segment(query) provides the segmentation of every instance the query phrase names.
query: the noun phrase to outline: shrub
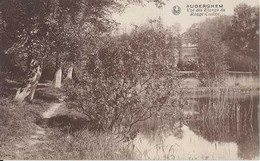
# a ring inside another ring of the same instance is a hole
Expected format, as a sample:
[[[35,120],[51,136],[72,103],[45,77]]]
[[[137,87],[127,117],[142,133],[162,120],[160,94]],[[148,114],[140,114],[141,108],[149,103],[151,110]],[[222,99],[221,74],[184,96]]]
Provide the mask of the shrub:
[[[70,82],[67,86],[67,97],[68,107],[76,110],[83,114],[92,122],[96,124],[96,128],[102,131],[112,131],[118,133],[130,131],[133,125],[140,121],[147,120],[166,106],[172,106],[178,82],[175,76],[176,70],[175,54],[177,53],[176,46],[176,42],[171,30],[165,29],[158,23],[155,27],[146,26],[138,27],[129,35],[125,35],[120,37],[114,37],[109,39],[101,49],[86,56],[78,65],[78,83]]]
[[[205,41],[202,41],[199,47],[199,52],[198,50],[199,57],[196,70],[197,72],[197,77],[201,82],[204,86],[218,86],[224,83],[225,79],[226,79],[226,75],[228,71],[228,66],[225,60],[226,48],[222,45],[216,42],[208,40],[203,40]]]

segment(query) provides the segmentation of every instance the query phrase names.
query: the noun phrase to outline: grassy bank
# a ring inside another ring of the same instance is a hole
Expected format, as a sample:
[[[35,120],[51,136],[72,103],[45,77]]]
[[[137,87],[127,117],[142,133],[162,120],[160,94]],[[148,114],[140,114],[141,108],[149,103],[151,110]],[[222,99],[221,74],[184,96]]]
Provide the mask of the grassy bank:
[[[243,87],[255,88],[259,88],[259,75],[258,73],[244,72],[232,72],[230,71],[225,77],[223,82],[222,82],[221,86],[230,87],[240,87],[245,88]],[[182,79],[181,86],[192,87],[198,86],[202,86],[201,82],[199,80],[196,75],[196,72],[192,71],[181,71],[178,73],[180,78]]]
[[[0,127],[1,131],[0,140],[1,144],[0,149],[0,158],[5,159],[9,158],[13,158],[14,153],[13,149],[13,145],[14,145],[19,142],[22,138],[28,136],[32,131],[35,125],[34,122],[39,118],[41,113],[46,110],[48,106],[45,102],[36,99],[33,103],[26,103],[19,105],[11,99],[9,98],[1,98],[0,101],[0,111],[1,109],[0,118]]]
[[[254,95],[259,95],[259,87],[188,87],[190,88],[187,87],[183,88],[179,88],[179,90],[182,94],[184,98],[193,98],[212,97],[219,97],[224,94],[226,98],[227,97],[242,97]]]
[[[53,130],[51,136],[51,140],[55,140],[49,145],[56,151],[50,151],[46,153],[39,154],[50,159],[134,159],[133,153],[128,146],[121,143],[116,140],[114,136],[108,133],[103,133],[95,134],[87,130],[84,130],[76,132],[72,135],[65,135],[58,130]],[[41,157],[36,157],[37,158],[43,158]]]
[[[128,142],[122,142],[117,136],[107,132],[97,132],[93,126],[78,113],[63,107],[59,109],[56,115],[47,119],[41,117],[42,113],[48,110],[51,103],[57,101],[62,96],[61,91],[48,88],[39,88],[36,94],[36,99],[31,103],[24,103],[19,105],[10,98],[0,98],[0,127],[1,131],[0,140],[1,144],[0,149],[0,158],[7,159],[137,159],[133,149],[133,145]],[[259,88],[239,87],[204,87],[182,88],[180,90],[183,94],[180,98],[193,98],[182,108],[189,111],[194,111],[200,114],[200,118],[196,115],[187,117],[189,119],[205,121],[213,127],[218,119],[220,123],[224,122],[225,126],[229,122],[231,127],[238,125],[236,121],[242,118],[252,118],[254,113],[251,103],[248,111],[243,111],[244,108],[239,108],[243,103],[238,104],[240,97],[258,95]],[[146,126],[140,124],[141,128],[140,132],[148,131],[147,135],[156,130],[156,128],[159,124],[164,130],[173,129],[174,123],[178,122],[182,116],[181,109],[177,109],[171,107],[163,111],[162,117],[159,117],[152,120],[148,120]],[[27,152],[22,155],[16,153],[15,145],[19,143],[23,140],[30,137],[38,126],[45,129],[48,142],[38,144],[31,147],[27,147]],[[194,98],[202,98],[197,102]],[[219,130],[220,134],[217,136],[222,136],[221,130]],[[246,108],[249,103],[244,103]],[[210,130],[215,133],[216,130]],[[201,97],[208,97],[204,99]],[[200,102],[204,103],[199,105]],[[219,123],[216,127],[219,127]],[[232,100],[235,102],[230,102]]]
[[[78,124],[85,124],[88,122],[80,122],[79,116],[65,108],[58,111],[58,115],[47,120],[43,120],[45,123],[40,124],[41,117],[42,113],[48,109],[50,103],[42,100],[36,99],[31,103],[25,103],[20,105],[8,98],[0,98],[0,107],[1,111],[0,116],[0,127],[1,131],[0,140],[1,144],[0,149],[0,158],[5,159],[134,159],[133,152],[129,150],[129,146],[118,141],[115,136],[110,133],[98,133],[82,127]],[[30,139],[30,136],[34,134],[37,126],[44,128],[46,132],[47,142],[37,144],[30,147],[24,147],[21,151],[25,150],[17,155],[17,145],[27,139]],[[60,120],[56,118],[63,118]]]

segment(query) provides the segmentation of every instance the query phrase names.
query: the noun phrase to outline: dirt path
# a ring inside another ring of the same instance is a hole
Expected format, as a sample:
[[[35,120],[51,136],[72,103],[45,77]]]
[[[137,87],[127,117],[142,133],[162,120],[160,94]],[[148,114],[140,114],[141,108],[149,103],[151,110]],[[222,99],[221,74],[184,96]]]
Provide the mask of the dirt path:
[[[62,102],[58,103],[54,103],[50,104],[50,108],[42,114],[43,118],[51,118],[53,115],[54,117],[54,115],[57,110],[62,104]]]
[[[50,141],[47,134],[48,130],[39,126],[35,124],[35,127],[32,134],[27,137],[23,139],[17,144],[15,144],[15,150],[14,148],[15,155],[19,158],[30,158],[30,156],[34,156],[37,152],[46,150],[47,151],[51,151],[53,150],[48,147],[48,142]],[[63,104],[63,102],[60,102],[56,103],[51,103],[48,110],[43,113],[42,116],[43,119],[47,119],[52,117],[56,115],[58,110]],[[35,158],[33,159],[38,159],[36,158]]]

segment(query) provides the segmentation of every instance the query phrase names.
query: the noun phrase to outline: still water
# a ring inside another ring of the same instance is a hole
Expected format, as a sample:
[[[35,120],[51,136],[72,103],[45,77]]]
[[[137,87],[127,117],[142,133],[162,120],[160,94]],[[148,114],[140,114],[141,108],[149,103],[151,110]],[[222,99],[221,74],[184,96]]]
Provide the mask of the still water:
[[[259,134],[258,130],[259,128],[257,115],[259,100],[257,95],[253,96],[251,95],[243,97],[237,97],[233,95],[233,97],[222,96],[220,97],[208,97],[187,99],[187,105],[182,109],[182,119],[171,120],[166,123],[164,118],[155,118],[139,126],[139,132],[133,141],[134,149],[137,158],[148,159],[259,159]]]

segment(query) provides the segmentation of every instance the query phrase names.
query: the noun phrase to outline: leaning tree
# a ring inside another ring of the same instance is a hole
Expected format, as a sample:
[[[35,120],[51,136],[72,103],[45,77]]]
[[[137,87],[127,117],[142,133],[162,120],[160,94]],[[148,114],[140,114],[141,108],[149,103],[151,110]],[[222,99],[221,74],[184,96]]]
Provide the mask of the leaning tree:
[[[18,71],[13,68],[17,67],[22,71],[26,71],[23,76],[27,77],[24,82],[24,87],[18,90],[15,98],[20,102],[21,102],[27,98],[32,99],[39,80],[41,77],[43,67],[50,59],[54,54],[55,58],[55,66],[56,70],[60,70],[62,68],[62,64],[68,60],[73,64],[77,58],[82,53],[81,45],[90,39],[97,37],[102,34],[111,30],[115,23],[110,17],[111,14],[116,11],[121,11],[127,4],[140,4],[144,2],[155,2],[159,7],[163,4],[162,0],[140,0],[136,1],[132,0],[121,1],[113,0],[102,0],[100,1],[90,0],[10,0],[2,0],[0,4],[1,30],[1,43],[1,59],[7,60],[2,65],[5,70]],[[73,71],[71,67],[69,71]],[[19,72],[18,75],[23,73]]]

